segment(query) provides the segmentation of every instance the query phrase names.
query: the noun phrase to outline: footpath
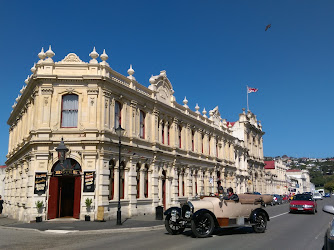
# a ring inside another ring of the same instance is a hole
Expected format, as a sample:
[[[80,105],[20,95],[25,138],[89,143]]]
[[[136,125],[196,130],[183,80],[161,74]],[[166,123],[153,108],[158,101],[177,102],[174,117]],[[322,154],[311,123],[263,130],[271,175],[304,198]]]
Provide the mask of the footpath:
[[[9,218],[5,215],[0,215],[0,226],[19,230],[35,230],[43,232],[52,233],[77,233],[75,232],[90,233],[98,232],[100,233],[123,232],[146,231],[156,230],[164,228],[164,220],[156,220],[154,215],[145,215],[135,216],[131,218],[122,218],[122,225],[116,225],[116,219],[112,219],[107,221],[85,221],[79,220],[72,218],[58,218],[56,219],[43,221],[38,223],[34,222],[30,223],[25,223]]]

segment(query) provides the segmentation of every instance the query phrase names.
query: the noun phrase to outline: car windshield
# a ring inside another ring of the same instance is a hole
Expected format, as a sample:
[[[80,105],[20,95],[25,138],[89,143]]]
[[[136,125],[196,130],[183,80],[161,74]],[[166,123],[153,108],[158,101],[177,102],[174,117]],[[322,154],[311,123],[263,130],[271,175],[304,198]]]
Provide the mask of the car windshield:
[[[299,195],[295,195],[294,200],[312,200],[312,197],[310,195],[298,194]]]

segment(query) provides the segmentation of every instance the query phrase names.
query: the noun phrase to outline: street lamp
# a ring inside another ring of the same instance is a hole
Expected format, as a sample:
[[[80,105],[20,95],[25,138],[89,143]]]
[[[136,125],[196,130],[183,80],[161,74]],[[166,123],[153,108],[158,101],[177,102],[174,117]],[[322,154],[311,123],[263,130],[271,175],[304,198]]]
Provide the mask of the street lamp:
[[[117,136],[118,134],[119,140],[119,145],[118,143],[119,149],[119,168],[118,166],[119,172],[119,176],[118,185],[119,183],[118,192],[118,202],[117,219],[117,225],[122,225],[121,220],[121,210],[120,197],[121,177],[121,138],[124,132],[124,130],[119,123],[119,127],[115,129]]]
[[[62,165],[66,158],[66,152],[70,151],[69,150],[65,145],[63,140],[63,136],[60,143],[56,149],[56,150],[58,153],[58,159]]]

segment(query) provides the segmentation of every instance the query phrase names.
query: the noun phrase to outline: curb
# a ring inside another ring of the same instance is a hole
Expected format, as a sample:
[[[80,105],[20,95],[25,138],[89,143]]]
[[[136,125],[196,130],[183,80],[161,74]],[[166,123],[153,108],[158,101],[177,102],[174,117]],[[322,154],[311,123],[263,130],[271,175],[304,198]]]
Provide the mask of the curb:
[[[25,230],[35,231],[40,233],[47,234],[92,234],[101,233],[105,234],[109,233],[136,232],[137,232],[160,230],[166,227],[163,225],[159,225],[157,226],[144,227],[124,228],[107,229],[87,230],[83,231],[77,230],[51,230],[41,231],[37,229],[28,228],[8,227],[0,226],[5,229],[18,230],[22,231]]]

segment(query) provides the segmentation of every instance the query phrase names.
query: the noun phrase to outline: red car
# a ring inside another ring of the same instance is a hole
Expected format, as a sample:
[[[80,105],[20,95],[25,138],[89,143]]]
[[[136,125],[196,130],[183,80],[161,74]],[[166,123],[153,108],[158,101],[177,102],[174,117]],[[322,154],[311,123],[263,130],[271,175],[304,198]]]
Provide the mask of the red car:
[[[299,212],[310,212],[314,215],[317,211],[317,204],[315,200],[313,199],[311,195],[305,194],[298,194],[293,197],[293,200],[290,201],[290,213]]]

